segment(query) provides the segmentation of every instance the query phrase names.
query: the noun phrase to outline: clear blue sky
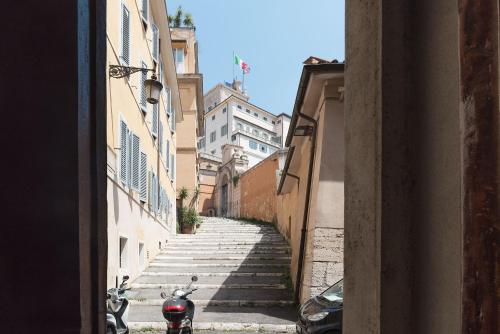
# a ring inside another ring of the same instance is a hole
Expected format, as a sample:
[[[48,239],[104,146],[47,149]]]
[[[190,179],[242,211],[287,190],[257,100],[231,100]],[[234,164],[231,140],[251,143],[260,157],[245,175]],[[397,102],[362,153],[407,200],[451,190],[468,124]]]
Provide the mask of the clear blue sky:
[[[245,87],[250,97],[250,102],[275,114],[283,112],[291,114],[302,69],[302,62],[311,55],[327,59],[344,60],[344,0],[339,0],[166,0],[169,14],[173,15],[180,4],[185,11],[193,15],[199,46],[199,61],[200,71],[204,77],[204,90],[207,91],[217,83],[232,80],[233,63],[232,58],[233,51],[249,64],[252,72],[245,76]],[[236,71],[240,79],[242,71]]]

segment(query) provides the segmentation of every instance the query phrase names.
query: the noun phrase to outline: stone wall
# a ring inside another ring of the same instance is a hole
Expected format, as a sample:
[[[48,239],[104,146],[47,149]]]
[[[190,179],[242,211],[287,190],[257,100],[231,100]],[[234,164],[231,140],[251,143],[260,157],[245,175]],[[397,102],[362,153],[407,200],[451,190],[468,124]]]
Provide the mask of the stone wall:
[[[310,292],[312,296],[319,294],[338,281],[343,278],[343,252],[344,228],[316,228],[314,232],[313,249],[314,256],[313,257],[312,274]]]
[[[279,168],[277,156],[273,154],[241,175],[239,180],[240,190],[240,216],[243,218],[256,219],[269,222],[277,221],[277,197],[276,172]]]

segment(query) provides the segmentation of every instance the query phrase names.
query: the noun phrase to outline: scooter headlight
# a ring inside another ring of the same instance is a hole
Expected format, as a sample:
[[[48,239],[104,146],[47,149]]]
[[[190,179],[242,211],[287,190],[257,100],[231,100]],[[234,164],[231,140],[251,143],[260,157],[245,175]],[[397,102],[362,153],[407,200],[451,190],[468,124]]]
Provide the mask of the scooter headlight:
[[[319,321],[324,319],[329,313],[330,312],[324,311],[322,312],[317,313],[307,316],[307,319],[310,321]]]

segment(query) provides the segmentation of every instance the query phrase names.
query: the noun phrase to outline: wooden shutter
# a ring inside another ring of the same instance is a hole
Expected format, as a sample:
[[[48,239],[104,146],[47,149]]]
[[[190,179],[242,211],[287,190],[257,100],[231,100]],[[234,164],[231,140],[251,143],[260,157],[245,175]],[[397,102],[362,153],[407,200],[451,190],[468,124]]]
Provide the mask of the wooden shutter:
[[[152,134],[156,139],[158,135],[158,104],[154,104],[153,106],[152,113]]]
[[[122,11],[121,32],[122,36],[121,41],[121,58],[122,62],[126,65],[130,65],[130,13],[125,4],[122,4]]]
[[[131,157],[131,187],[136,190],[138,191],[139,189],[139,185],[140,157],[140,140],[138,136],[134,134],[132,134]]]
[[[146,114],[147,112],[147,100],[145,82],[147,78],[147,72],[148,71],[144,70],[142,72],[141,70],[141,85],[140,83],[141,91],[141,95],[140,102],[141,108]],[[141,66],[144,69],[148,68],[147,67],[147,66],[144,61],[143,63],[142,61]]]
[[[167,168],[170,168],[169,162],[170,164],[170,143],[168,139],[166,141],[166,162]]]
[[[126,123],[122,120],[120,120],[120,177],[121,181],[125,184],[127,183],[127,167],[128,163],[127,162],[128,156],[127,152],[128,136],[128,129]]]
[[[158,27],[154,24],[152,24],[153,41],[151,42],[153,43],[152,48],[152,56],[155,61],[158,62],[159,56],[159,32]]]
[[[143,19],[147,22],[148,21],[149,7],[149,0],[142,0],[141,15]]]
[[[146,202],[147,200],[147,179],[148,181],[147,174],[147,155],[143,152],[141,152],[140,167],[140,185],[139,198],[142,202]]]
[[[163,124],[160,120],[159,125],[159,131],[158,144],[159,148],[160,156],[163,157]]]

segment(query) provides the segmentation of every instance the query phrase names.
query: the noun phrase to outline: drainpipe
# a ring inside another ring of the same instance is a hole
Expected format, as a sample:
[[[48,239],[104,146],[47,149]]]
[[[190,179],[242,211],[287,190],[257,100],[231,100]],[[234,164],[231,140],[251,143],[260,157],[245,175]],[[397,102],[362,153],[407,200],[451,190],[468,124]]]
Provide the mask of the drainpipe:
[[[317,120],[304,114],[299,111],[298,116],[312,123],[313,123],[312,142],[310,152],[310,157],[307,181],[305,203],[302,226],[300,244],[299,255],[299,259],[297,271],[295,294],[295,302],[298,303],[300,302],[300,291],[302,283],[303,275],[303,266],[305,258],[305,248],[307,235],[307,231],[308,217],[310,205],[310,196],[312,184],[312,178],[314,162],[315,158],[317,125]]]

